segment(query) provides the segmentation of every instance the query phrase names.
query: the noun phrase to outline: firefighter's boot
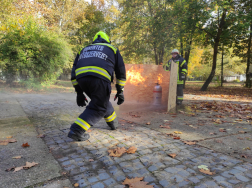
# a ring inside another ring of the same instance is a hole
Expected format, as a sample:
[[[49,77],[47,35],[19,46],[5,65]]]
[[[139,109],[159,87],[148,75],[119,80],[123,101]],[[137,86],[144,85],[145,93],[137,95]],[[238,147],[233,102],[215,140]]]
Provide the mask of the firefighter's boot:
[[[112,129],[110,130],[116,130],[118,127],[118,120],[116,117],[113,121],[109,122],[107,122],[108,126]]]
[[[68,137],[71,138],[76,141],[85,141],[89,139],[90,137],[90,135],[86,133],[82,134],[75,132],[74,133],[71,129],[69,133],[68,132]]]

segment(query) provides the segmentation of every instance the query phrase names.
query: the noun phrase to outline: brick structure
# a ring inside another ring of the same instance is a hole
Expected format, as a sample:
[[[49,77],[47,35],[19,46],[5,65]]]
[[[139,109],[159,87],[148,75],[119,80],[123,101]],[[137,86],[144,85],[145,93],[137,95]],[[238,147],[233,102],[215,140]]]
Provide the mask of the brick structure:
[[[164,71],[162,66],[160,65],[155,65],[133,64],[125,64],[126,70],[127,81],[126,83],[124,92],[126,101],[129,101],[141,103],[145,103],[149,104],[153,103],[154,96],[153,94],[154,86],[158,83],[161,85],[162,89],[162,104],[167,105],[168,101],[169,80],[170,78],[170,71]]]

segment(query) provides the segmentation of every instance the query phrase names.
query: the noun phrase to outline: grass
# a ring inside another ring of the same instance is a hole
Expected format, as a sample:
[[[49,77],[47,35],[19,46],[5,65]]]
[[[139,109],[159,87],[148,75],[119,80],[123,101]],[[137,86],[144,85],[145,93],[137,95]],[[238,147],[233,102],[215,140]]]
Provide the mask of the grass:
[[[195,86],[202,87],[205,82],[206,81],[186,81],[186,86]],[[242,82],[237,83],[233,82],[229,82],[227,83],[223,83],[223,86],[226,87],[240,87],[244,85],[244,83]],[[219,86],[219,83],[217,82],[211,82],[209,85],[209,87],[215,87]]]
[[[48,86],[42,86],[40,85],[36,87],[36,86],[32,88],[26,88],[23,86],[18,82],[14,82],[11,86],[6,84],[4,81],[0,81],[0,93],[41,93],[70,93],[74,92],[74,89],[72,85],[71,81],[69,81],[57,80],[55,83]]]

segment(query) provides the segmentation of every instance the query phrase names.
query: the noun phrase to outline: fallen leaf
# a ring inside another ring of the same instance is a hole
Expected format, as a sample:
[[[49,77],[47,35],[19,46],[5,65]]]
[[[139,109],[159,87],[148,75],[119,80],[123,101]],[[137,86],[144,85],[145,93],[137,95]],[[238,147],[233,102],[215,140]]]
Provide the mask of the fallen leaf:
[[[131,146],[127,151],[128,154],[132,154],[136,152],[137,150],[137,148],[133,146]]]
[[[126,184],[130,185],[128,184],[133,183],[143,180],[143,177],[139,178],[135,177],[137,178],[128,179],[127,177],[122,184],[124,185],[128,185]]]
[[[170,126],[167,125],[167,126],[160,125],[160,128],[165,128],[170,129]]]
[[[220,128],[219,131],[222,132],[227,132],[226,129],[222,128]]]
[[[241,119],[237,119],[234,121],[244,121]]]
[[[25,166],[22,166],[8,169],[5,171],[9,170],[9,171],[13,169],[14,169],[14,173],[15,172],[19,171],[23,169],[28,169],[34,166],[38,165],[38,163],[32,162],[33,163],[28,162],[27,161]]]
[[[8,138],[13,138],[13,136],[8,136],[5,138],[10,139]]]
[[[119,148],[121,147],[119,147],[115,149],[108,150],[109,154],[109,156],[115,157],[119,157],[123,155],[122,154],[126,153],[127,150],[123,147]]]
[[[79,185],[80,184],[76,183],[75,182],[74,187],[78,187]]]
[[[16,167],[11,167],[11,168],[4,170],[8,172],[14,170],[15,168]]]
[[[148,182],[140,181],[138,182],[137,182],[129,184],[129,188],[154,188],[154,185],[148,185],[147,186]]]
[[[220,124],[223,122],[219,119],[216,120],[213,120],[215,123]]]
[[[141,116],[133,114],[133,115],[130,116],[137,118],[141,117]]]
[[[171,125],[171,123],[169,122],[163,124],[167,125]]]
[[[19,159],[23,157],[20,156],[16,156],[11,158],[15,159]]]
[[[243,150],[251,150],[248,146],[247,148],[243,148]]]
[[[182,132],[176,131],[173,132],[176,134],[182,134]]]
[[[188,141],[184,141],[182,142],[188,145],[195,145],[196,143],[197,142]]]
[[[218,135],[215,133],[211,132],[208,134],[213,135]]]
[[[243,140],[244,140],[244,138],[239,137],[236,139]]]
[[[218,118],[226,118],[224,116],[218,115],[214,115]]]
[[[41,134],[37,135],[37,138],[44,138],[46,136],[44,134]]]
[[[5,140],[4,141],[0,141],[0,145],[8,145],[9,142]]]
[[[168,113],[171,115],[178,115],[175,113]]]
[[[23,142],[22,147],[28,147],[31,146],[27,143],[24,143]]]
[[[131,179],[126,178],[124,182],[121,184],[125,185],[129,185],[129,188],[154,188],[154,186],[152,185],[147,185],[148,182],[141,181],[143,180],[143,177],[139,178],[135,178]]]
[[[147,121],[146,125],[150,125],[152,123],[148,122]]]
[[[247,156],[243,154],[240,156],[243,158],[247,158]]]
[[[173,158],[174,158],[178,155],[174,153],[170,154],[167,155]]]
[[[167,136],[173,137],[174,135],[170,133],[167,133]]]
[[[189,125],[189,127],[191,127],[195,129],[196,129],[198,128],[192,125]]]
[[[93,132],[91,131],[93,130],[89,129],[85,132]]]
[[[215,173],[214,172],[210,172],[210,170],[200,169],[199,170],[199,171],[205,174],[210,175],[214,175]]]
[[[244,131],[239,131],[239,133],[240,133],[244,134],[248,132]]]
[[[179,111],[179,113],[185,114],[185,112],[183,111]]]
[[[223,141],[221,140],[214,140],[218,143],[223,143]]]
[[[33,163],[27,162],[26,161],[26,165],[22,167],[24,167],[24,169],[28,169],[34,166],[38,165],[38,163],[32,162]]]
[[[68,173],[66,172],[62,172],[62,175],[66,175]]]
[[[201,165],[197,167],[200,169],[209,170],[207,165]]]
[[[23,169],[23,166],[19,167],[17,167],[14,169],[14,173],[15,172],[19,171]]]
[[[178,139],[179,141],[180,137],[178,137],[174,136],[173,139]]]
[[[15,139],[6,139],[8,140],[4,140],[0,141],[0,145],[8,145],[8,143],[13,143],[18,141]]]
[[[93,159],[89,159],[89,162],[93,162],[94,160]]]

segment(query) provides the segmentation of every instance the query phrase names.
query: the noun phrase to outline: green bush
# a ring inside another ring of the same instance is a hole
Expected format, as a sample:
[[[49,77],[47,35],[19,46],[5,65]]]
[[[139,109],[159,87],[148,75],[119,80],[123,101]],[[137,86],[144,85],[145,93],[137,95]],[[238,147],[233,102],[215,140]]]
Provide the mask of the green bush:
[[[233,80],[234,83],[237,83],[241,81],[238,79]]]
[[[60,74],[65,66],[70,60],[73,53],[69,45],[63,37],[59,34],[54,31],[54,32],[45,27],[43,27],[30,17],[22,26],[14,26],[6,32],[4,36],[1,38],[0,49],[0,65],[4,76],[5,76],[7,83],[11,83],[17,78],[28,82],[24,85],[30,85],[29,83],[33,81],[36,86],[38,83],[49,82],[56,79]]]

